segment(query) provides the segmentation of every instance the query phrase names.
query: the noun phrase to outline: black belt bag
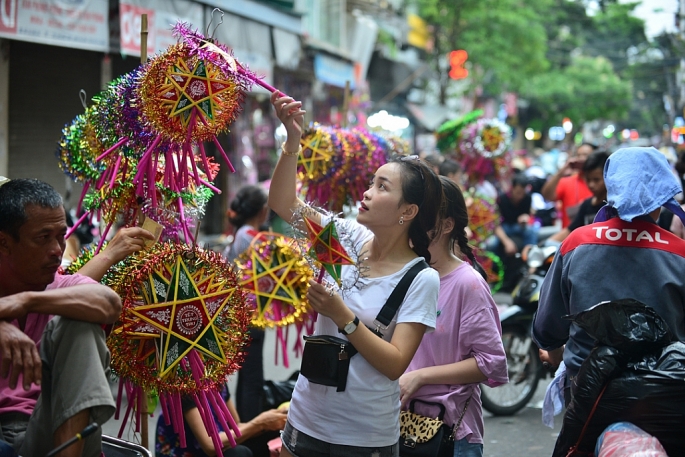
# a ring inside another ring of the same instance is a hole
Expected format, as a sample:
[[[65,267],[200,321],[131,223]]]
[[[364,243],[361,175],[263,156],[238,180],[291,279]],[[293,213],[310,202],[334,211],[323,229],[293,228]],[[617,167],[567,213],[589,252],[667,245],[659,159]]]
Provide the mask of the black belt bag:
[[[349,367],[351,358],[358,352],[349,341],[330,335],[313,335],[311,336],[303,336],[305,343],[301,363],[300,373],[306,377],[312,383],[336,387],[337,392],[345,391]],[[429,267],[425,261],[419,261],[406,273],[397,285],[376,318],[375,322],[376,328],[371,330],[382,338],[384,334],[379,330],[387,328],[402,302],[411,283],[419,271]]]
[[[305,344],[302,357],[300,373],[313,383],[337,387],[336,392],[345,391],[350,360],[358,352],[349,341],[329,335],[315,335],[313,336],[304,336]]]

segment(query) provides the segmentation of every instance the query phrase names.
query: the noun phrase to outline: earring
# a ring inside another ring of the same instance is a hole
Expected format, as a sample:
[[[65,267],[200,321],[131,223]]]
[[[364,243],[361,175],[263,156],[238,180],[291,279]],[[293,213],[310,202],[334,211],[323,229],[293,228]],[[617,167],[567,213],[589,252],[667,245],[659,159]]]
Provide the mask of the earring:
[[[404,220],[402,215],[399,220],[399,224],[402,225],[404,224]]]

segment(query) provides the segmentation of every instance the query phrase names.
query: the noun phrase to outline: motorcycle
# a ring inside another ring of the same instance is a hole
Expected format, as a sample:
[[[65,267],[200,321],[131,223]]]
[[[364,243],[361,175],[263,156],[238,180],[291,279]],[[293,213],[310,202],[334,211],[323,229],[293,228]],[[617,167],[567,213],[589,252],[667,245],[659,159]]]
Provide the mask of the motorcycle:
[[[538,348],[531,338],[533,318],[538,306],[540,290],[545,276],[558,250],[558,246],[552,245],[534,246],[521,254],[525,265],[524,275],[512,292],[513,304],[500,313],[500,320],[502,328],[502,339],[507,358],[509,382],[494,389],[481,384],[481,393],[482,407],[494,415],[501,416],[512,415],[524,408],[534,395],[540,380],[550,374],[539,359]]]

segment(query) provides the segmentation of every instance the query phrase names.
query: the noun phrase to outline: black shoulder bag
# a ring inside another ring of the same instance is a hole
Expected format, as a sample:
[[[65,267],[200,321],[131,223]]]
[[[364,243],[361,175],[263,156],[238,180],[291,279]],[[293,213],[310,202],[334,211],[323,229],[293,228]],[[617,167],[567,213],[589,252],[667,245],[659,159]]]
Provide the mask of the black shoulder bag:
[[[337,387],[336,392],[345,391],[350,360],[358,352],[349,341],[330,335],[312,335],[304,336],[305,344],[302,356],[301,369],[300,373],[313,383]],[[425,261],[421,260],[407,271],[395,288],[374,321],[375,328],[371,330],[382,339],[383,335],[382,330],[387,329],[404,299],[409,287],[418,273],[429,266]]]

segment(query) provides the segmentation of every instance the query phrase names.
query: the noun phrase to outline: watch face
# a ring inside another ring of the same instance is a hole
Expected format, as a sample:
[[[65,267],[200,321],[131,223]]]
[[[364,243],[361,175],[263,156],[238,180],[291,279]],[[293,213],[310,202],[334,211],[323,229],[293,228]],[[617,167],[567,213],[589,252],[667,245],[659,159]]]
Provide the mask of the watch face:
[[[357,326],[356,324],[352,322],[347,324],[344,329],[345,331],[345,333],[349,333],[353,332],[356,328]]]

